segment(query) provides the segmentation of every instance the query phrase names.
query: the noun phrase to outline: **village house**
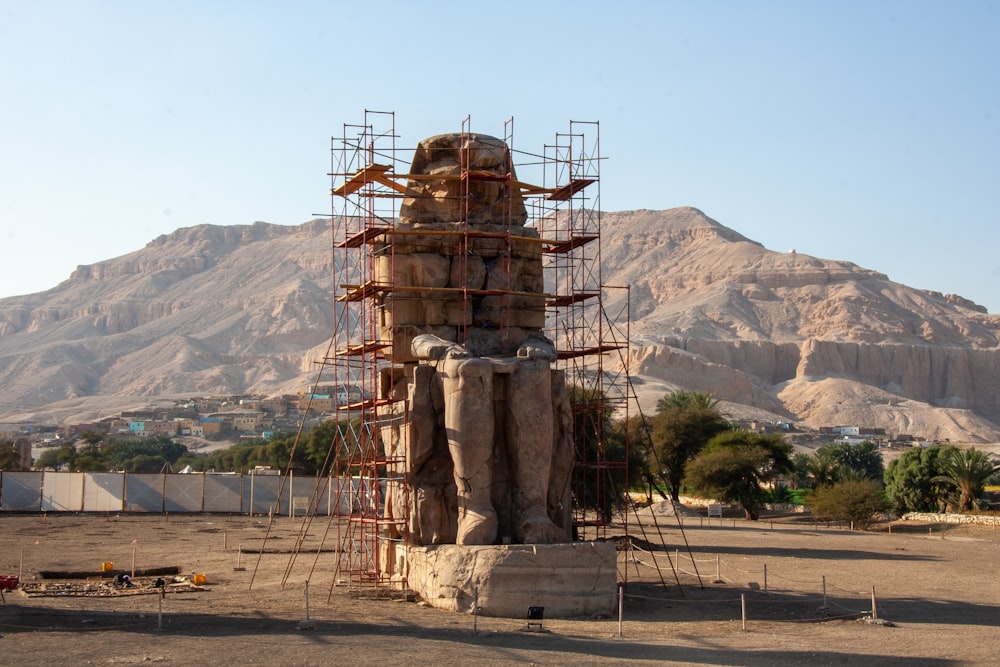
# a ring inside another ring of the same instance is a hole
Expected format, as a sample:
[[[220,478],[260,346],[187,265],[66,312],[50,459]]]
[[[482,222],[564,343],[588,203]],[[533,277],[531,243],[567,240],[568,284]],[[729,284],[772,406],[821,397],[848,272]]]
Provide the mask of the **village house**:
[[[221,416],[207,416],[201,418],[200,422],[202,430],[202,436],[206,439],[224,439],[234,431],[231,419]]]

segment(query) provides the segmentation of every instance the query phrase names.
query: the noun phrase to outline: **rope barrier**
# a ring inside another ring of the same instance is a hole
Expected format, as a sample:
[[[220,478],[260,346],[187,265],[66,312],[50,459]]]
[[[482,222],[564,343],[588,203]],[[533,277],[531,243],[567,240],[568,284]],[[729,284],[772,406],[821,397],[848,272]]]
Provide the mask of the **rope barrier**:
[[[744,569],[746,564],[723,559],[718,554],[713,558],[696,559],[690,554],[682,554],[676,549],[673,555],[668,551],[658,553],[635,547],[644,557],[634,559],[635,565],[649,567],[664,555],[669,560],[673,556],[677,575],[695,577],[699,575],[681,566],[681,557],[686,558],[688,562],[716,563],[716,577],[713,583],[739,588],[745,585],[751,589],[736,598],[731,597],[696,600],[688,598],[650,596],[629,592],[624,596],[632,603],[645,603],[675,605],[682,602],[691,605],[713,606],[728,610],[725,615],[731,614],[732,621],[742,617],[744,632],[748,620],[753,621],[753,609],[768,609],[766,621],[772,622],[812,623],[863,618],[878,618],[878,611],[892,610],[891,600],[888,605],[876,600],[874,587],[869,591],[850,589],[830,584],[825,576],[819,581],[811,581],[777,572],[765,562],[761,562],[759,570]],[[782,606],[791,607],[787,618],[776,619]],[[802,607],[814,606],[816,613],[802,617]],[[768,578],[781,582],[782,588],[768,587]],[[870,595],[871,603],[866,609],[863,601]],[[724,567],[729,576],[721,575]],[[735,603],[741,604],[738,613]],[[761,587],[755,581],[763,581]]]
[[[783,576],[784,575],[777,574],[772,571],[768,575],[776,577],[785,581],[789,581],[795,583],[803,585],[810,585],[815,582],[808,580],[803,580],[795,579]]]

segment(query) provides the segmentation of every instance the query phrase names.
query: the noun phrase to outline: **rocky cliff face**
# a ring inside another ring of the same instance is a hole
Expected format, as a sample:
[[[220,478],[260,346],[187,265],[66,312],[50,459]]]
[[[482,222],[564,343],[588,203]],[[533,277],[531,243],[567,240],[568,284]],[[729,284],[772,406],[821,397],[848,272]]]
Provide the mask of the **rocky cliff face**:
[[[664,211],[637,211],[606,214],[603,219],[604,278],[608,284],[631,284],[632,340],[630,372],[671,385],[713,392],[718,398],[759,408],[814,426],[848,424],[883,427],[888,431],[937,438],[997,440],[1000,410],[1000,318],[962,297],[912,289],[854,264],[768,250],[726,228],[691,207]]]
[[[930,438],[1000,442],[1000,317],[961,297],[912,289],[852,263],[770,251],[690,207],[669,210],[605,213],[603,219],[604,281],[612,285],[630,285],[633,342],[628,361],[648,405],[673,386],[712,392],[739,413],[743,406],[807,425],[859,424]],[[315,220],[295,228],[264,224],[224,227],[203,225],[160,237],[135,253],[78,269],[68,280],[48,292],[0,300],[0,417],[35,410],[56,402],[95,396],[139,396],[293,391],[315,380],[316,361],[324,355],[334,320],[329,223]]]
[[[312,361],[323,352],[333,329],[331,257],[328,222],[314,221],[294,228],[259,223],[237,227],[198,226],[155,239],[144,249],[116,259],[78,268],[71,278],[49,292],[0,300],[0,385],[6,389],[0,397],[0,412],[37,409],[60,400],[104,394],[147,396],[185,394],[273,393],[289,383],[296,388],[313,371]]]

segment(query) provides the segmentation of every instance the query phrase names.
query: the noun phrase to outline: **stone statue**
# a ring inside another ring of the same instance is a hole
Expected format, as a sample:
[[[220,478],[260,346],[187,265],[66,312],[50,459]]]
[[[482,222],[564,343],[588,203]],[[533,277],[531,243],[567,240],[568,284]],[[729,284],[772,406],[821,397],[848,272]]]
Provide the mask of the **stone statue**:
[[[555,543],[572,540],[570,479],[574,460],[571,411],[563,373],[550,367],[557,351],[543,333],[545,314],[541,251],[537,230],[525,226],[527,215],[506,144],[501,140],[478,134],[448,134],[425,139],[416,149],[398,226],[376,250],[377,281],[392,286],[380,303],[380,339],[392,341],[388,356],[396,365],[382,374],[382,398],[396,399],[381,411],[382,437],[389,457],[406,455],[395,472],[409,480],[409,496],[401,483],[388,488],[386,516],[402,516],[401,508],[407,505],[409,542],[416,545],[444,544]]]

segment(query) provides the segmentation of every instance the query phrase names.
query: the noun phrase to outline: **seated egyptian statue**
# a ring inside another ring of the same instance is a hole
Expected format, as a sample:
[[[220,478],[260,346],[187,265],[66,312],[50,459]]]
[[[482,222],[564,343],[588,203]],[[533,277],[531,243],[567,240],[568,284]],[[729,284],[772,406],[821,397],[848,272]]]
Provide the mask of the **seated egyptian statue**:
[[[563,372],[552,368],[557,351],[544,334],[545,304],[541,251],[537,230],[526,226],[527,216],[507,146],[500,139],[474,134],[448,134],[421,141],[415,152],[398,225],[376,250],[377,281],[391,286],[380,303],[380,339],[392,342],[388,357],[394,364],[382,374],[382,398],[397,399],[382,410],[382,440],[388,454],[406,461],[397,472],[409,480],[408,490],[398,483],[389,489],[386,514],[409,519],[405,535],[411,544],[557,543],[572,540],[570,478],[574,461],[571,412]]]

